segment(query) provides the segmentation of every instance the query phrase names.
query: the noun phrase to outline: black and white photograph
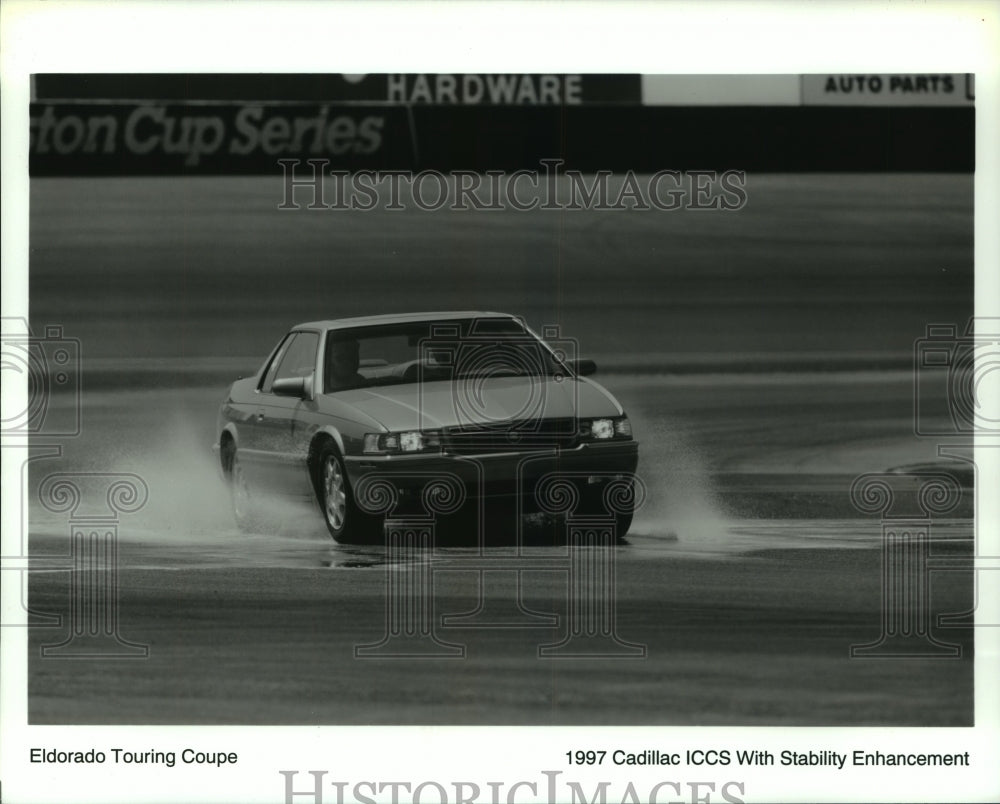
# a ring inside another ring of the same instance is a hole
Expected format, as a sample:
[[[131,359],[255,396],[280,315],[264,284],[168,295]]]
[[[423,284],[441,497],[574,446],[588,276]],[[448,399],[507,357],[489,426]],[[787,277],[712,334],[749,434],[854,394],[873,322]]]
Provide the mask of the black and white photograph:
[[[998,728],[995,488],[1000,311],[996,305],[996,53],[970,33],[968,57],[946,56],[805,59],[709,62],[638,54],[617,40],[610,60],[561,43],[543,60],[497,44],[479,61],[451,42],[434,58],[424,51],[475,21],[486,27],[530,4],[458,4],[410,55],[353,43],[301,56],[310,35],[351,39],[382,10],[390,43],[416,15],[395,4],[299,4],[294,42],[256,59],[238,24],[211,64],[176,41],[174,61],[130,43],[119,63],[85,49],[74,61],[37,36],[92,9],[110,19],[123,11],[81,2],[32,18],[40,3],[12,3],[4,78],[2,793],[5,801],[528,802],[994,800]],[[999,24],[993,6],[930,4],[924,12],[873,21],[860,42],[894,18],[920,35]],[[144,32],[165,24],[203,43],[231,11],[216,4],[171,15],[146,3],[125,3]],[[694,26],[684,4],[638,6],[617,20]],[[770,20],[838,22],[836,3],[807,18],[778,3]],[[601,39],[592,6],[568,3],[589,45]],[[550,8],[524,43],[537,45],[560,16]],[[244,30],[266,38],[265,15]]]

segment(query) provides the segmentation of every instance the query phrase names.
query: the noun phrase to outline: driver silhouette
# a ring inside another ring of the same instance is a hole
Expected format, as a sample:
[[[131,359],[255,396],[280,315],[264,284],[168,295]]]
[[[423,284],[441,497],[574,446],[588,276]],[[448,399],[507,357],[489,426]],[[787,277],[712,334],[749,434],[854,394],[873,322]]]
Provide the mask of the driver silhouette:
[[[364,377],[358,373],[360,348],[358,341],[354,340],[345,340],[331,342],[327,359],[327,380],[328,390],[332,391],[358,387],[364,385],[366,381]]]

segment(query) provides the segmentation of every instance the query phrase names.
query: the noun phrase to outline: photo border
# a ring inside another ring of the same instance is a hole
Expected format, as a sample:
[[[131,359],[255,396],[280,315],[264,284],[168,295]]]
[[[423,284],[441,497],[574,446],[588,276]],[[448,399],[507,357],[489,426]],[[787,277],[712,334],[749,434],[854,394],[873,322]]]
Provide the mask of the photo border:
[[[3,316],[27,316],[28,216],[27,138],[31,72],[496,72],[769,73],[934,71],[976,74],[975,260],[977,316],[1000,316],[998,271],[986,269],[1000,264],[998,169],[1000,60],[1000,9],[995,4],[934,2],[916,5],[821,3],[598,4],[454,3],[252,3],[42,3],[12,1],[0,6],[2,82],[2,214]],[[782,728],[398,727],[64,727],[27,725],[27,628],[5,628],[0,643],[3,668],[0,696],[0,781],[8,801],[135,801],[139,789],[145,801],[280,801],[284,784],[279,771],[323,769],[344,780],[540,780],[542,770],[567,770],[558,763],[565,751],[600,744],[704,748],[733,743],[779,751],[792,741]],[[996,800],[995,758],[1000,752],[1000,629],[982,628],[976,631],[976,725],[973,729],[887,728],[794,729],[794,743],[841,751],[852,745],[920,751],[972,751],[979,761],[964,774],[937,774],[856,770],[834,777],[813,769],[740,770],[746,801],[847,800]],[[142,770],[27,765],[27,745],[83,750],[116,741],[139,749],[164,744],[239,751],[240,765],[222,770],[188,768],[152,775]],[[980,553],[1000,556],[998,499],[980,489],[1000,487],[997,456],[979,443],[978,534]],[[17,445],[3,449],[3,557],[21,550],[20,449]],[[15,583],[2,585],[3,621],[24,616]],[[702,781],[734,779],[733,768],[670,774]],[[573,772],[587,791],[612,770]],[[26,388],[4,383],[4,405],[24,402]],[[615,778],[629,779],[628,771],[614,770]]]

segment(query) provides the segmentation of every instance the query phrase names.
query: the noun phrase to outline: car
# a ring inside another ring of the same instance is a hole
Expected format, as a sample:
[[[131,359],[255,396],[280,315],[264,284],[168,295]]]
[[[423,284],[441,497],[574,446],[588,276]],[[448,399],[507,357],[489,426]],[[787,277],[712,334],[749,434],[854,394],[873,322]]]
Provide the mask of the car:
[[[589,376],[597,369],[594,361],[577,358],[572,342],[550,327],[544,341],[518,316],[496,312],[464,311],[387,315],[307,322],[294,326],[280,340],[254,376],[235,380],[220,407],[216,429],[219,467],[229,486],[234,517],[240,529],[253,530],[275,497],[317,501],[328,531],[337,543],[380,541],[386,517],[452,513],[456,507],[491,511],[477,522],[502,516],[556,518],[578,513],[612,517],[619,538],[630,528],[638,450],[629,419],[614,396]]]

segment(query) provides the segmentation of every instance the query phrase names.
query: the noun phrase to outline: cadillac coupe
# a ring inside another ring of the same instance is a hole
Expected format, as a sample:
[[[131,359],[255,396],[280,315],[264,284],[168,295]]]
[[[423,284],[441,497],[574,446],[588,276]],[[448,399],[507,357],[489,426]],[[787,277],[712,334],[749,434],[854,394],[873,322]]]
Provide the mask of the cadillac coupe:
[[[254,376],[237,380],[229,388],[218,415],[216,448],[222,473],[229,483],[235,520],[242,529],[253,529],[273,495],[317,500],[329,533],[338,543],[379,540],[386,517],[447,514],[459,507],[489,510],[488,518],[596,514],[613,518],[621,537],[632,523],[631,507],[619,501],[631,493],[638,454],[629,419],[613,395],[588,376],[596,370],[595,362],[577,357],[572,343],[547,330],[541,338],[516,316],[489,312],[445,312],[327,320],[298,324],[282,337]]]

